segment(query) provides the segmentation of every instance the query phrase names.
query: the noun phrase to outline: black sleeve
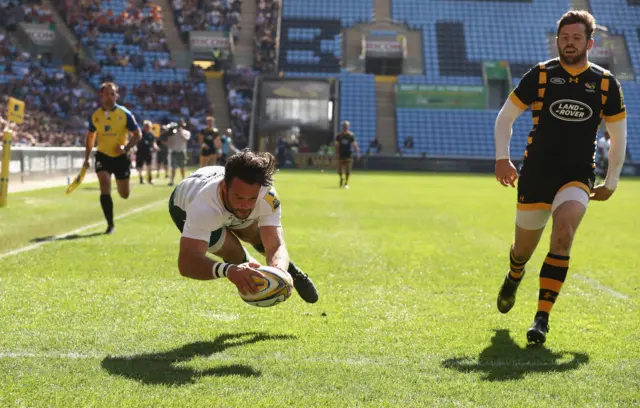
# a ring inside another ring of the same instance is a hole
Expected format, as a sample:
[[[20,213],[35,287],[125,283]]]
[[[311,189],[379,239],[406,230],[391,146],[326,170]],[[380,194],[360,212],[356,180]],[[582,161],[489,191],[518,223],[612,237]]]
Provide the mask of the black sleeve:
[[[538,95],[539,79],[539,75],[540,69],[538,65],[536,65],[525,74],[517,86],[513,91],[509,97],[516,105],[523,109],[525,109],[535,101]]]
[[[624,98],[620,84],[615,77],[611,76],[607,100],[604,109],[603,114],[607,122],[614,122],[626,118],[626,110],[624,100]]]

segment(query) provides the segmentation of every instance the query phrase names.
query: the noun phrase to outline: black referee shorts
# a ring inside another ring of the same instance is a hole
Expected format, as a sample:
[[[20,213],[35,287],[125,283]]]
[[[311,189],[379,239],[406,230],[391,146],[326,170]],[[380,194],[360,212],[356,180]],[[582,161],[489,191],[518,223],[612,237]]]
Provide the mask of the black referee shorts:
[[[126,154],[115,157],[111,157],[99,151],[95,154],[95,169],[96,173],[105,171],[109,173],[109,175],[113,174],[117,180],[126,180],[130,178],[130,172],[131,162]]]

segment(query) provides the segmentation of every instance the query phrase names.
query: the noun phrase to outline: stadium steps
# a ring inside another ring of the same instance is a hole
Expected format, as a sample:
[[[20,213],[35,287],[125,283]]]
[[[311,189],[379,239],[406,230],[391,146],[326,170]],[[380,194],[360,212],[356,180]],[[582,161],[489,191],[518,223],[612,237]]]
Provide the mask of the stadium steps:
[[[254,53],[256,37],[255,29],[256,25],[257,6],[255,0],[247,0],[242,3],[240,26],[241,28],[238,41],[235,45],[235,51],[234,60],[236,65],[240,65],[246,67],[252,67],[254,62]]]
[[[373,7],[373,12],[374,20],[381,21],[379,20],[391,19],[391,0],[374,0]]]
[[[420,75],[424,74],[424,54],[423,35],[422,30],[411,30],[407,32],[407,53],[408,57],[411,61],[415,61],[415,64],[412,64],[413,69],[405,73],[415,75]],[[418,71],[418,66],[420,68]]]
[[[397,151],[397,132],[395,112],[395,84],[386,82],[376,82],[376,107],[377,111],[376,116],[376,135],[383,148],[382,153],[387,154],[395,154]],[[363,146],[361,148],[365,148],[369,146]]]
[[[635,78],[633,66],[629,55],[625,37],[617,35],[615,36],[610,36],[610,41],[612,42],[613,54],[613,61],[615,61],[615,75],[620,80],[628,80],[633,81]]]
[[[176,26],[172,7],[168,0],[156,0],[156,4],[161,7],[163,15],[164,33],[167,39],[167,45],[170,51],[172,59],[175,61],[177,67],[182,68],[189,68],[191,62],[188,48],[184,43]]]
[[[571,8],[575,10],[585,10],[591,12],[591,9],[589,0],[571,0]]]
[[[215,118],[215,126],[221,131],[222,131],[230,127],[230,123],[228,103],[225,90],[224,80],[222,74],[218,77],[206,76],[206,95],[210,103],[212,104]]]
[[[78,45],[80,45],[80,42],[76,35],[70,30],[65,21],[59,13],[57,9],[54,5],[50,0],[43,0],[42,3],[43,5],[47,6],[50,11],[56,27],[56,31],[65,41],[69,46],[69,50],[75,50]],[[70,61],[65,59],[65,63],[73,63],[73,53]]]

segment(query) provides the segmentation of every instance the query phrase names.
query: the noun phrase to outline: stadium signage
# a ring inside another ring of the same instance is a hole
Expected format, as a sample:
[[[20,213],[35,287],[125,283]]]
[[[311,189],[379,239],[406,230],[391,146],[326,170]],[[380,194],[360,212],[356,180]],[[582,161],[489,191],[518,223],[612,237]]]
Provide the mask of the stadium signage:
[[[230,38],[222,32],[206,31],[192,31],[190,34],[190,47],[192,51],[201,52],[209,52],[214,49],[218,49],[222,51],[229,50],[230,48]]]
[[[449,109],[487,109],[487,92],[484,86],[453,86],[431,85],[419,85],[399,84],[396,89],[396,102],[398,107],[411,108],[425,108],[432,109],[436,108]]]
[[[21,23],[22,28],[29,37],[34,44],[38,46],[53,46],[56,38],[56,32],[50,28],[50,26],[45,24],[41,24]]]
[[[391,58],[403,58],[403,47],[401,43],[395,39],[381,39],[377,37],[374,39],[367,39],[365,42],[365,55],[368,57]]]
[[[325,81],[308,81],[286,80],[271,80],[263,82],[262,92],[266,98],[302,99],[311,99],[330,100],[331,87],[329,83]]]

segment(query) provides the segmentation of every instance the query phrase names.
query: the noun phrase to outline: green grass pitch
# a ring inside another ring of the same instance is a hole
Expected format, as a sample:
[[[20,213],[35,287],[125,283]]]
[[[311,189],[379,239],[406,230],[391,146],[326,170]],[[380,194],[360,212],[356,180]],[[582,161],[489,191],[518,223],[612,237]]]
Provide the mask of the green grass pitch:
[[[507,269],[515,212],[516,191],[500,186],[491,176],[373,173],[354,173],[350,190],[338,189],[336,174],[284,171],[277,175],[276,184],[283,207],[284,230],[291,257],[316,281],[321,301],[308,306],[295,294],[286,302],[265,310],[244,304],[229,281],[191,281],[177,274],[178,233],[167,212],[168,185],[139,186],[132,177],[133,191],[129,201],[114,197],[116,217],[143,207],[116,222],[117,234],[106,236],[95,183],[82,186],[68,197],[60,188],[10,195],[8,208],[0,209],[0,255],[97,222],[72,236],[0,258],[0,407],[385,407],[472,406],[497,407],[561,406],[627,407],[640,405],[640,215],[640,180],[624,179],[610,202],[592,203],[575,241],[568,277],[552,313],[546,347],[527,348],[525,334],[536,312],[539,268],[548,248],[548,231],[531,262],[514,310],[502,316],[495,307],[497,291]]]

